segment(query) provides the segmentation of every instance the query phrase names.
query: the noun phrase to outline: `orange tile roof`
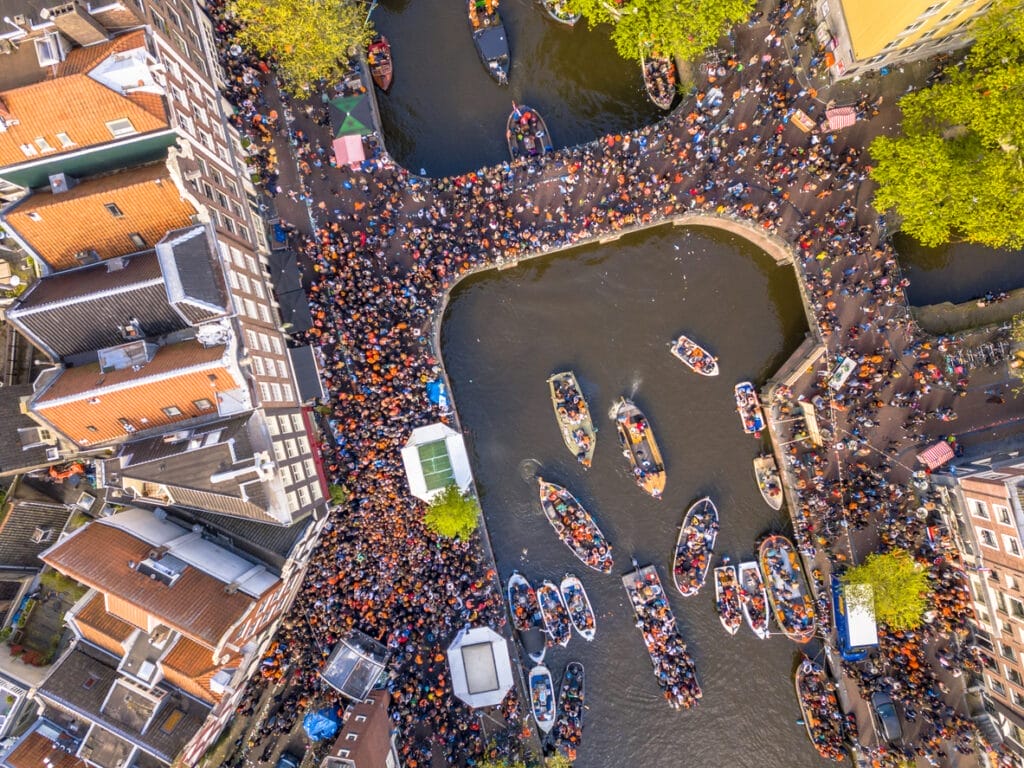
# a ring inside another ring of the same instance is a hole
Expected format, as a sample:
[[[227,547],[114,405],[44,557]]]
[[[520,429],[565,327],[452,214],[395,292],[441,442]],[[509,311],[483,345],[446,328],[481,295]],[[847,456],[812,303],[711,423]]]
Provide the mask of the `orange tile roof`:
[[[152,100],[144,100],[148,109],[92,79],[87,74],[78,73],[0,93],[7,110],[17,122],[8,126],[6,131],[0,133],[0,167],[17,164],[115,141],[107,125],[109,121],[128,118],[139,135],[170,127],[163,104],[157,114],[152,113]],[[35,146],[35,139],[42,137],[54,151],[27,156],[21,148],[23,144]],[[66,133],[75,144],[65,150],[55,135],[59,132]]]
[[[130,637],[135,628],[128,623],[108,613],[104,604],[104,598],[102,594],[97,594],[79,611],[74,616],[73,621],[86,638],[115,654],[120,655],[124,653],[123,643]]]
[[[7,223],[56,271],[80,266],[75,254],[94,249],[102,260],[140,251],[140,247],[133,242],[129,235],[137,232],[151,248],[170,230],[188,226],[196,212],[192,204],[181,195],[164,164],[160,163],[86,180],[64,193],[36,192],[10,209],[6,217]],[[116,217],[106,208],[106,204],[114,204],[122,215]]]
[[[174,584],[169,586],[135,571],[129,563],[140,563],[150,555],[151,545],[127,532],[101,522],[93,522],[80,529],[42,555],[41,559],[53,568],[99,591],[110,594],[145,611],[160,622],[210,648],[216,647],[233,626],[250,612],[257,600],[239,591],[229,594],[221,581],[193,566],[188,566]]]
[[[152,360],[137,370],[130,368],[101,372],[98,362],[64,369],[49,388],[31,402],[30,408],[78,445],[95,445],[127,438],[130,434],[119,419],[127,419],[138,432],[214,413],[212,409],[200,410],[193,401],[204,399],[211,400],[216,408],[216,394],[243,386],[232,371],[219,362],[226,349],[223,345],[206,348],[193,339],[158,349]],[[169,416],[162,409],[171,406],[181,409],[180,415]]]
[[[87,768],[86,763],[72,755],[58,748],[56,744],[37,732],[33,731],[5,758],[5,764],[13,768]]]
[[[121,35],[104,43],[82,47],[77,47],[68,52],[65,59],[57,68],[56,75],[51,74],[49,79],[88,72],[109,56],[118,53],[146,47],[145,31],[141,29]]]
[[[182,635],[160,663],[166,679],[173,684],[192,694],[212,703],[216,703],[222,698],[222,694],[214,693],[209,685],[211,680],[221,669],[229,669],[237,664],[238,658],[234,656],[224,663],[216,665],[213,661],[212,651]]]

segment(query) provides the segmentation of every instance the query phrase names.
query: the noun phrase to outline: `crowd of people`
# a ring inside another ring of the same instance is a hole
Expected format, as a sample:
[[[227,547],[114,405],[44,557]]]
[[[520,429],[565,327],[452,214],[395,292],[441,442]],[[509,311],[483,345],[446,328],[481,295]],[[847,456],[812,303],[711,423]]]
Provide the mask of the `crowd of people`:
[[[244,706],[250,706],[267,684],[287,682],[287,692],[250,736],[249,748],[282,730],[291,713],[313,701],[341,704],[317,674],[335,642],[355,628],[383,640],[390,653],[388,684],[403,765],[422,767],[438,756],[452,764],[468,764],[478,756],[521,753],[524,721],[514,691],[502,706],[507,729],[484,737],[477,717],[452,695],[444,654],[452,635],[466,623],[505,626],[500,584],[478,540],[443,539],[423,525],[423,505],[409,495],[399,451],[414,427],[448,417],[425,394],[440,369],[429,343],[441,297],[461,274],[688,213],[722,219],[778,243],[791,242],[808,310],[833,362],[850,357],[857,366],[842,388],[830,387],[827,374],[797,394],[780,388],[769,405],[774,414],[798,413],[797,400],[811,402],[832,442],[815,447],[808,423],[797,418],[782,428],[782,440],[792,440],[783,469],[797,490],[796,536],[801,552],[841,562],[840,533],[887,521],[880,547],[905,546],[917,553],[926,534],[908,514],[911,493],[886,479],[907,436],[880,452],[871,441],[885,411],[938,412],[965,390],[963,376],[949,377],[935,349],[924,348],[902,297],[906,283],[881,229],[856,198],[869,170],[857,149],[833,131],[805,132],[793,123],[798,110],[817,119],[821,106],[786,61],[784,35],[792,14],[785,1],[757,23],[756,44],[736,43],[737,53],[707,68],[693,95],[657,124],[583,145],[432,181],[385,162],[365,169],[337,168],[328,144],[313,136],[329,120],[319,98],[305,104],[284,99],[279,113],[269,101],[271,65],[232,45],[233,22],[223,8],[213,5],[235,124],[250,137],[250,164],[270,196],[286,194],[307,205],[318,228],[299,245],[313,319],[307,338],[323,353],[331,430],[321,452],[331,481],[349,490],[349,501],[335,510],[309,563],[308,577],[282,625],[270,671],[256,680]],[[910,749],[937,757],[951,740],[959,750],[973,748],[969,725],[947,705],[915,638],[885,636],[872,664],[847,670],[869,692],[876,683],[900,694],[930,726]],[[673,705],[692,706],[702,695],[685,645],[673,628],[669,631],[652,606],[637,612],[665,697]],[[936,617],[924,634],[937,637],[961,632],[970,608],[957,562],[929,553]],[[294,190],[281,188],[275,137],[284,135],[297,160],[302,180]]]

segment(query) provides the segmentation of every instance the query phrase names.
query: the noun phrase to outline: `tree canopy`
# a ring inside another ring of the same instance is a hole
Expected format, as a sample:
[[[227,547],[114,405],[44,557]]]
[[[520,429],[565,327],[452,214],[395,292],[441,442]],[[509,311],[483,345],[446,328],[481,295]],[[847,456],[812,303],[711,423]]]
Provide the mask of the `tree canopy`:
[[[425,517],[425,523],[429,529],[442,536],[449,538],[468,539],[476,529],[478,524],[479,508],[475,498],[461,492],[457,485],[452,483],[431,502]]]
[[[613,26],[611,37],[619,54],[624,58],[640,60],[646,51],[663,56],[678,56],[686,60],[696,59],[708,48],[714,45],[730,26],[747,18],[755,5],[754,0],[621,0],[569,0],[569,6],[573,11],[582,13],[591,27],[607,23]]]
[[[238,43],[255,51],[258,55],[276,60],[278,74],[285,88],[293,93],[303,94],[320,79],[330,83],[341,79],[348,69],[347,63],[351,50],[367,46],[375,32],[366,18],[366,6],[353,0],[233,0],[232,7],[242,26],[236,36]]]
[[[923,620],[923,615],[928,605],[927,595],[930,587],[927,571],[915,561],[905,549],[895,549],[886,553],[869,555],[860,565],[850,568],[843,577],[842,581],[847,584],[866,584],[872,586],[876,621],[895,630],[906,630],[919,627]],[[851,594],[847,593],[846,598],[850,600]]]
[[[871,175],[879,185],[874,204],[879,211],[894,209],[902,219],[902,230],[930,247],[961,238],[993,247],[1024,247],[1024,158],[1020,152],[1024,144],[1024,14],[1007,0],[1002,0],[976,25],[976,42],[960,68],[951,68],[945,81],[902,97],[899,104],[904,116],[902,137],[877,137],[869,149],[877,164]]]

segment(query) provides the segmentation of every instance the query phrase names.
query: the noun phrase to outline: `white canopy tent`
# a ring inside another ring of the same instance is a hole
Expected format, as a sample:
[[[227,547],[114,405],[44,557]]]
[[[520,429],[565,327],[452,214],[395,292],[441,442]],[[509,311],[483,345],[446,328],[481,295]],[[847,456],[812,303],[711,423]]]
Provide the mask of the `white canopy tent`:
[[[464,441],[462,435],[441,422],[414,429],[409,440],[402,450],[402,457],[411,493],[418,498],[428,502],[453,482],[464,492],[472,484],[472,475]]]
[[[467,626],[461,630],[447,650],[454,694],[473,708],[496,706],[501,703],[513,684],[513,675],[506,640],[490,627],[471,627]]]

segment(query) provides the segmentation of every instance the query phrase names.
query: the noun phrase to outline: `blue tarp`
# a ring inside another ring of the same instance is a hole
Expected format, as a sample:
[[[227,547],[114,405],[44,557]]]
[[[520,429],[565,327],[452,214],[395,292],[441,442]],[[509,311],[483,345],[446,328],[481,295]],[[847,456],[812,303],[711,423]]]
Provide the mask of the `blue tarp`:
[[[428,397],[431,403],[438,405],[444,410],[448,407],[449,400],[445,385],[442,379],[438,379],[427,383],[426,388]]]
[[[303,727],[308,737],[313,741],[319,741],[335,737],[340,729],[340,718],[335,708],[325,708],[307,715],[303,718]]]

